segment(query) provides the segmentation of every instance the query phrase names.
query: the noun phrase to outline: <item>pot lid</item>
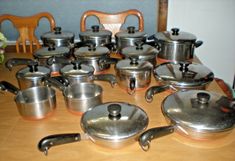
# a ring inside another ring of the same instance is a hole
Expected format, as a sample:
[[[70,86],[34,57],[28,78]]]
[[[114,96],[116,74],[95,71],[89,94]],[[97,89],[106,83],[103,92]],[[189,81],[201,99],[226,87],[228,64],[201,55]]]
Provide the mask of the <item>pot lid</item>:
[[[156,57],[157,53],[158,53],[157,49],[149,45],[141,43],[137,43],[136,46],[129,46],[122,49],[121,52],[125,57],[131,57],[135,56],[140,57],[138,56],[145,57]]]
[[[181,31],[177,28],[172,28],[171,31],[169,31],[159,32],[155,34],[155,38],[159,41],[168,42],[172,43],[172,42],[176,43],[179,42],[177,43],[188,42],[195,42],[197,38],[196,37],[196,36],[190,33]]]
[[[105,38],[110,37],[112,36],[112,32],[108,30],[102,29],[100,29],[98,25],[95,25],[90,28],[92,29],[89,29],[83,32],[79,33],[80,39],[81,37],[85,38],[83,37],[94,38]]]
[[[168,62],[158,65],[154,70],[154,76],[159,80],[166,84],[172,85],[176,87],[183,87],[188,88],[186,87],[201,86],[206,85],[214,79],[214,75],[212,71],[204,65],[195,63],[184,62],[178,63]]]
[[[28,67],[26,67],[20,70],[16,73],[16,77],[19,78],[24,78],[33,79],[39,77],[49,76],[51,71],[49,68],[42,66],[33,66],[35,67],[30,66]]]
[[[60,27],[55,27],[54,30],[55,31],[49,32],[44,33],[41,37],[41,39],[57,40],[62,40],[67,39],[69,40],[74,38],[75,36],[75,34],[71,32],[65,31],[60,31],[63,29]]]
[[[146,33],[141,31],[135,30],[135,27],[134,26],[131,26],[127,27],[127,30],[121,31],[116,33],[115,36],[115,37],[123,39],[128,39],[137,38],[141,38],[141,39],[148,36],[147,35]]]
[[[131,57],[130,59],[126,59],[120,60],[118,62],[115,66],[116,69],[123,70],[139,71],[143,71],[150,70],[154,67],[153,66],[149,61],[139,60],[138,59],[138,58]]]
[[[110,140],[117,140],[129,138],[137,134],[138,134],[146,128],[149,122],[147,114],[139,107],[138,106],[122,102],[107,102],[109,103],[104,103],[97,106],[84,113],[81,119],[81,125],[83,129],[89,136],[99,138]]]
[[[68,54],[70,50],[68,47],[55,47],[54,45],[50,44],[49,47],[43,47],[39,49],[34,52],[34,56],[38,58],[48,58],[52,56],[62,56]]]
[[[189,90],[187,91],[178,91],[173,94],[168,96],[163,102],[162,106],[162,110],[165,116],[169,118],[174,123],[180,126],[180,127],[189,128],[189,130],[194,130],[200,132],[218,132],[228,130],[232,128],[235,122],[235,102],[228,101],[228,98],[217,93],[201,90]]]
[[[75,50],[74,55],[78,57],[99,57],[105,55],[107,55],[109,53],[109,49],[107,47],[99,46],[96,47],[93,43],[92,45],[84,47],[81,47]]]
[[[63,76],[68,77],[68,76],[71,77],[78,77],[86,75],[89,76],[89,75],[93,75],[94,71],[94,68],[91,66],[83,64],[69,64],[71,65],[67,65],[62,68],[61,69],[60,71]]]

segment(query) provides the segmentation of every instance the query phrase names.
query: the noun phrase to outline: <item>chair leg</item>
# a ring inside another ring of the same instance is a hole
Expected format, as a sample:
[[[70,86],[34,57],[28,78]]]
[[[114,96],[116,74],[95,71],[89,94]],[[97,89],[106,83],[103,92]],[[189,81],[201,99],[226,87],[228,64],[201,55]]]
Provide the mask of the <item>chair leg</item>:
[[[19,42],[20,41],[16,40],[16,52],[19,53]]]
[[[33,41],[30,41],[30,52],[32,55],[33,51]]]

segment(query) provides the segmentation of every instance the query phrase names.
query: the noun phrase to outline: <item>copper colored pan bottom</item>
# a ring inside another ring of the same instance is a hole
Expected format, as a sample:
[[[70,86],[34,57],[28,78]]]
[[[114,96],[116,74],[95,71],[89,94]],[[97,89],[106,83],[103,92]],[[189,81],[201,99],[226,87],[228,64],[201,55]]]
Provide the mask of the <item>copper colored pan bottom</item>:
[[[55,111],[53,111],[49,113],[44,116],[39,118],[37,117],[31,117],[27,116],[27,117],[22,116],[22,118],[26,120],[33,121],[43,120],[48,118],[52,116],[53,114],[54,116]]]
[[[69,112],[75,115],[81,116],[85,113],[83,112],[76,111],[68,109],[67,109]]]
[[[161,58],[157,58],[156,60],[158,65],[159,64],[160,64],[168,62],[175,62],[175,61]],[[194,60],[192,59],[186,61],[191,62]]]

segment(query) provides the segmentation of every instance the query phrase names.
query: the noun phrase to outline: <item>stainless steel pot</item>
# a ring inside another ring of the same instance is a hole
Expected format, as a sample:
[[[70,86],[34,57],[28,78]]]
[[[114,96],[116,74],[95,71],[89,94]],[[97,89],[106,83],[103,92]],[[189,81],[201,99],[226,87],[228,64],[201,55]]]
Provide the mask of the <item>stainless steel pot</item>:
[[[205,66],[201,64],[187,62],[175,63],[171,62],[167,62],[159,65],[155,67],[153,71],[155,79],[161,83],[163,84],[159,86],[153,86],[151,87],[146,91],[145,98],[147,102],[151,102],[155,94],[162,92],[168,89],[179,90],[201,89],[205,89],[208,84],[213,81],[214,77],[213,73],[210,69]]]
[[[115,69],[117,80],[118,85],[122,88],[126,89],[129,95],[130,94],[134,94],[136,90],[142,89],[148,87],[151,81],[151,75],[153,66],[152,65],[150,62],[141,60],[138,60],[138,58],[132,57],[129,59],[125,59],[118,61],[119,62],[115,65]]]
[[[41,86],[33,87],[22,90],[20,90],[16,87],[8,82],[4,81],[0,81],[0,89],[4,91],[8,91],[16,95],[15,98],[15,103],[16,103],[19,114],[25,119],[32,120],[36,120],[43,119],[51,115],[55,109],[56,107],[56,94],[54,89],[45,86]]]
[[[182,135],[198,141],[204,140],[213,140],[218,139],[227,135],[231,132],[234,127],[235,119],[235,100],[231,101],[226,97],[214,92],[211,92],[203,90],[189,90],[187,91],[179,91],[168,96],[164,100],[162,104],[162,113],[170,123],[169,126],[153,128],[146,131],[140,136],[139,141],[142,148],[146,151],[149,149],[151,140],[171,133],[175,131]]]
[[[58,88],[62,91],[64,98],[66,106],[69,112],[80,115],[87,111],[90,108],[92,108],[97,105],[102,103],[102,94],[103,90],[101,86],[93,83],[87,82],[83,82],[66,86],[56,79],[55,79],[51,77],[46,79],[46,83],[49,85],[52,85]]]
[[[94,67],[95,71],[95,73],[101,72],[109,68],[110,68],[110,64],[108,64],[100,65],[99,62],[106,59],[110,58],[110,52],[108,48],[107,47],[99,46],[96,47],[94,44],[90,44],[90,45],[85,47],[81,47],[77,49],[75,49],[74,55],[77,60],[85,61],[88,64]]]
[[[134,57],[132,56],[139,58],[137,59],[142,60],[149,61],[154,66],[155,66],[157,62],[156,63],[156,58],[159,51],[155,48],[147,44],[145,44],[142,42],[137,42],[136,41],[135,46],[129,46],[122,49],[121,50],[121,54],[124,55],[125,58]]]
[[[42,42],[43,40],[43,45],[45,46],[49,46],[51,44],[55,44],[56,47],[68,47],[72,44],[74,43],[75,34],[71,32],[67,31],[60,31],[62,30],[61,27],[55,27],[53,32],[48,32],[44,33],[41,37]]]
[[[98,105],[92,109],[83,114],[81,120],[81,126],[87,137],[95,143],[101,146],[116,149],[128,146],[136,142],[137,139],[141,132],[147,127],[149,120],[147,114],[138,106],[122,102],[109,102]],[[50,147],[62,144],[75,142],[80,141],[84,138],[84,134],[76,133],[70,134],[62,134],[52,135],[45,137],[41,139],[38,145],[39,150],[47,154],[48,150]]]
[[[111,44],[112,38],[112,32],[108,30],[102,29],[100,29],[98,25],[95,25],[90,28],[92,29],[87,29],[86,31],[82,32],[79,33],[80,40],[83,42],[91,42],[95,44],[97,46],[104,46],[108,44]]]
[[[128,29],[127,30],[121,31],[115,34],[115,39],[117,47],[117,50],[120,51],[121,51],[122,48],[130,46],[135,46],[135,43],[138,42],[146,42],[147,36],[148,35],[144,32],[139,31],[135,30],[135,27],[134,26],[130,26],[126,28]]]
[[[197,40],[196,36],[190,33],[185,32],[181,31],[177,28],[172,28],[171,31],[169,31],[159,32],[152,36],[157,42],[160,48],[160,51],[158,55],[158,58],[164,59],[167,61],[192,61],[192,60],[194,56],[194,49],[202,45],[204,43],[201,41],[197,41]]]
[[[109,82],[113,87],[117,82],[116,81],[116,77],[112,74],[100,74],[94,75],[94,73],[95,69],[92,66],[84,64],[85,62],[77,60],[78,61],[75,61],[71,62],[71,64],[64,66],[60,71],[61,75],[67,79],[69,81],[70,85],[79,83],[84,82],[92,82],[97,80],[98,81],[105,81]]]
[[[54,75],[58,74],[60,69],[64,66],[70,63],[70,49],[67,47],[57,47],[53,45],[50,44],[48,47],[43,47],[35,51],[33,55],[35,59],[37,59],[40,65],[45,66],[51,69],[51,74]]]
[[[42,86],[42,79],[50,76],[51,71],[49,68],[42,66],[38,65],[38,62],[34,60],[30,59],[22,58],[12,58],[8,60],[7,61],[5,65],[9,70],[11,70],[13,66],[23,65],[27,65],[29,67],[25,67],[16,72],[16,76],[20,89],[24,89],[35,86]]]

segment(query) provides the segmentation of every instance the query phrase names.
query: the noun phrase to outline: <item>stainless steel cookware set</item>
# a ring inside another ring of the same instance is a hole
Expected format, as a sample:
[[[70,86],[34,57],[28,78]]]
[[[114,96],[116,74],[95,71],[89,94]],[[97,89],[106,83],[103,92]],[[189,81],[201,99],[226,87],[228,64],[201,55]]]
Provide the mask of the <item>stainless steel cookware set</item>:
[[[5,81],[0,81],[0,89],[4,91],[8,91],[15,94],[15,100],[20,114],[23,118],[30,119],[40,119],[45,118],[50,115],[56,109],[56,93],[54,87],[58,88],[62,93],[64,97],[66,107],[70,112],[81,115],[81,124],[84,134],[78,133],[59,134],[47,136],[40,140],[38,146],[39,150],[47,154],[49,148],[58,145],[80,141],[85,138],[92,140],[95,144],[114,149],[121,148],[134,142],[138,141],[143,150],[147,151],[149,149],[151,140],[171,133],[176,132],[196,140],[205,139],[215,139],[223,136],[232,131],[235,121],[235,102],[217,93],[206,91],[208,84],[213,81],[214,75],[212,71],[204,65],[192,62],[194,55],[194,49],[202,45],[202,41],[197,40],[196,36],[190,33],[181,31],[177,28],[173,28],[169,31],[160,32],[148,37],[146,33],[137,31],[132,25],[119,32],[118,32],[113,39],[111,31],[102,29],[98,26],[93,26],[85,32],[79,32],[80,42],[74,43],[74,34],[70,32],[62,31],[60,27],[56,27],[54,31],[46,33],[41,36],[43,43],[43,47],[34,53],[34,60],[14,58],[7,61],[5,66],[9,69],[17,65],[26,65],[17,72],[16,76],[20,89]],[[146,101],[150,103],[156,94],[169,89],[175,90],[163,100],[161,107],[162,113],[169,122],[169,126],[147,129],[149,119],[147,114],[142,108],[135,105],[123,102],[109,102],[103,103],[102,98],[103,88],[94,82],[98,80],[108,82],[113,86],[117,83],[119,87],[126,90],[124,93],[132,95],[140,89],[146,89],[145,94]],[[150,84],[152,75],[155,79],[157,85],[147,88]],[[115,74],[116,75],[105,73],[113,65]],[[120,54],[121,58],[113,58],[111,52]],[[165,61],[162,64],[158,63],[157,58]],[[60,75],[60,79],[55,79],[54,75]]]

